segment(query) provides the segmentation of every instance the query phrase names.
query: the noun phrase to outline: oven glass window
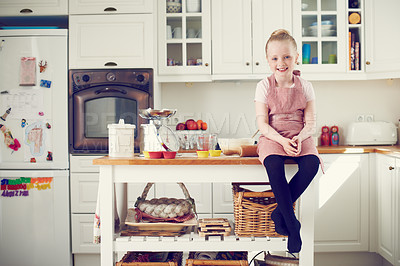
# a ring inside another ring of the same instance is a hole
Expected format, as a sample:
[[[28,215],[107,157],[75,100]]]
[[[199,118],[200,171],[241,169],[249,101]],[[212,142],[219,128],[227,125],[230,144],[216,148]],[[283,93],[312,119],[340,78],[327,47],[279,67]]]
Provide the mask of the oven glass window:
[[[113,97],[105,97],[91,100],[85,102],[85,138],[101,138],[108,137],[108,131],[107,124],[115,124],[119,122],[119,119],[124,119],[124,124],[132,124],[136,125],[135,132],[137,129],[137,101],[132,99],[121,98]]]

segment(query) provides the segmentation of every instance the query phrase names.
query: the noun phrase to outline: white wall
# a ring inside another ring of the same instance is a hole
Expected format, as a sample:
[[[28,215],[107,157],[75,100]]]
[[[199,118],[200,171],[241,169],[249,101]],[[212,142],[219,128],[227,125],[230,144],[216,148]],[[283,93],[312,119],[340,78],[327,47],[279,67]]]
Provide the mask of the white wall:
[[[165,83],[161,85],[161,107],[166,108],[174,108],[178,109],[176,117],[181,121],[191,118],[204,120],[209,123],[209,131],[219,133],[221,137],[249,137],[256,131],[254,105],[253,101],[256,81],[244,81],[240,82],[193,83],[191,87],[184,83]],[[396,79],[391,81],[385,80],[355,81],[312,81],[316,95],[318,136],[323,125],[339,125],[340,143],[343,143],[345,129],[349,123],[355,121],[357,114],[373,114],[376,120],[382,120],[397,123],[400,118],[400,80]]]

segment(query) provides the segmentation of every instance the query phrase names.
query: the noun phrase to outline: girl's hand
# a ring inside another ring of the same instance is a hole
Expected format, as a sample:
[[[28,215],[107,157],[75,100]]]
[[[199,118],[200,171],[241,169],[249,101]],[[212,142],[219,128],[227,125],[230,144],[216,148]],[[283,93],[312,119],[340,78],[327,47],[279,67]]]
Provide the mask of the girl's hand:
[[[301,151],[302,139],[298,134],[298,136],[294,136],[292,139],[293,143],[294,142],[296,146],[296,152],[295,154],[296,156],[300,154]]]
[[[284,151],[290,156],[295,156],[295,155],[299,153],[297,153],[298,147],[297,149],[298,144],[292,139],[293,140],[286,138],[282,138],[282,141],[281,139],[280,143],[283,147]]]

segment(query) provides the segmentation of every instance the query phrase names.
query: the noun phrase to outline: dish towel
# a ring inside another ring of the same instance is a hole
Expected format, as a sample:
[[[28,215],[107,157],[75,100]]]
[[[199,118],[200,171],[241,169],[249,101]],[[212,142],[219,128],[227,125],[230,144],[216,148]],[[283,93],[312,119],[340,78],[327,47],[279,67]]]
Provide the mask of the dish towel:
[[[94,234],[93,243],[96,244],[100,244],[101,242],[101,228],[100,209],[100,190],[99,188],[97,198],[96,209],[94,217]],[[115,185],[114,188],[114,217],[115,221],[114,222],[115,226],[114,228],[115,232],[119,231],[119,226],[120,222],[117,210],[116,200]]]

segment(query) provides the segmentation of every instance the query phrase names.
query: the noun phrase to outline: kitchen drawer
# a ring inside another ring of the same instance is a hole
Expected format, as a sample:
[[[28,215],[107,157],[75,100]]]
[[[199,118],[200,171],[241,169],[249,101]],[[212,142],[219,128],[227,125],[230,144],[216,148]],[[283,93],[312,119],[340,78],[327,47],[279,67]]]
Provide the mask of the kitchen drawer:
[[[93,244],[93,232],[94,218],[94,214],[71,214],[72,234],[72,253],[100,253],[100,244]]]
[[[70,169],[72,173],[75,172],[89,172],[98,173],[99,171],[99,166],[97,165],[93,165],[93,160],[97,158],[102,157],[102,155],[92,156],[87,156],[81,155],[83,156],[75,155],[70,155]]]
[[[96,208],[99,180],[99,173],[71,173],[71,213],[94,213]]]
[[[98,190],[99,180],[99,173],[71,173],[71,213],[95,213],[96,207]],[[127,194],[128,208],[133,207],[137,199],[137,197],[141,195],[146,183],[130,183],[127,187]],[[154,187],[148,192],[148,198],[150,199],[154,197]]]

